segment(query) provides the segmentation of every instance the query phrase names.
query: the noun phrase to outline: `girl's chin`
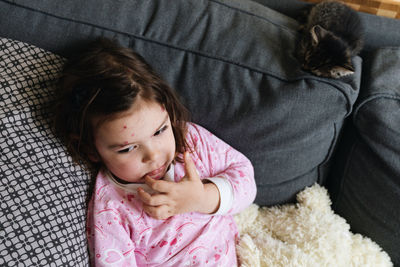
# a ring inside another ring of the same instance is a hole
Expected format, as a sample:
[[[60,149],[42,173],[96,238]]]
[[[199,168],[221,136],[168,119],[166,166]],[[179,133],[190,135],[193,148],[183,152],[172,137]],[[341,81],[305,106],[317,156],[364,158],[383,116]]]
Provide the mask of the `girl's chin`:
[[[157,176],[153,176],[155,177],[149,176],[147,176],[154,180],[159,180],[163,178],[165,176],[163,175],[159,175]],[[145,177],[143,177],[138,180],[133,183],[145,183]]]
[[[144,178],[140,178],[142,179],[137,180],[134,182],[131,183],[138,183],[142,184],[146,182],[145,181]]]
[[[165,176],[163,175],[160,175],[156,176],[147,176],[154,180],[159,180],[163,178]],[[142,181],[143,181],[144,184],[144,178],[143,178],[139,180]]]

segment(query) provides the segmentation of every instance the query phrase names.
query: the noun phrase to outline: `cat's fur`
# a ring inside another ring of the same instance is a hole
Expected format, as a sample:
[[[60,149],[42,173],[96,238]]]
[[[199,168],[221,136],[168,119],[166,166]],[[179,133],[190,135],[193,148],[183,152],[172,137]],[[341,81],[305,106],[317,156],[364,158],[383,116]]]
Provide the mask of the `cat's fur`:
[[[297,51],[297,57],[301,64],[303,70],[308,71],[318,76],[334,78],[339,78],[343,76],[354,74],[354,68],[351,59],[360,52],[363,46],[363,30],[361,21],[356,11],[345,5],[336,1],[324,1],[308,9],[304,18],[304,24],[301,25],[301,39]]]

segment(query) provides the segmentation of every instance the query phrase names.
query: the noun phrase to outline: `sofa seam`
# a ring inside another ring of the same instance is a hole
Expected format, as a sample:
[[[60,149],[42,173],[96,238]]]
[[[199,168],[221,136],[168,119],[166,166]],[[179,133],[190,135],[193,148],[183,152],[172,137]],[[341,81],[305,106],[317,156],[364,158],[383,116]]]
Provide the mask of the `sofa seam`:
[[[336,209],[338,204],[342,197],[343,190],[345,181],[347,176],[348,171],[350,167],[355,149],[358,141],[357,138],[352,146],[350,151],[347,157],[345,158],[347,158],[344,170],[342,176],[340,180],[340,183],[338,188],[338,192],[335,200],[331,201],[333,202],[332,207],[334,210]]]
[[[238,12],[255,17],[262,20],[269,22],[274,25],[277,26],[279,26],[279,28],[283,28],[287,31],[292,33],[296,31],[296,30],[289,28],[289,27],[278,24],[266,18],[259,15],[257,15],[249,11],[248,11],[231,6],[225,3],[222,3],[217,0],[209,0],[207,1],[213,2],[222,6],[224,6]],[[276,12],[279,12],[277,11],[272,9],[268,7],[266,7]],[[282,15],[286,16],[283,14],[282,14]],[[256,3],[258,2],[253,2]]]
[[[338,132],[336,123],[333,123],[333,135],[331,143],[327,152],[326,156],[323,160],[318,166],[318,183],[321,184],[322,180],[323,180],[321,176],[321,169],[324,164],[328,163],[332,156],[336,143],[337,145],[338,136]]]
[[[400,95],[393,94],[387,93],[376,93],[368,96],[367,98],[360,102],[354,110],[353,115],[353,122],[355,126],[356,124],[356,120],[361,109],[362,108],[369,102],[371,102],[377,99],[382,99],[380,98],[395,100],[400,100]]]

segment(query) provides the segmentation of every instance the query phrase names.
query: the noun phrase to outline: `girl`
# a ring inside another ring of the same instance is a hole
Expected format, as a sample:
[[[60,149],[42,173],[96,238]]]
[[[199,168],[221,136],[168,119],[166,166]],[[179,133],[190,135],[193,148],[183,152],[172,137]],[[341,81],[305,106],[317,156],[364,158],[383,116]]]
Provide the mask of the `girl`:
[[[246,157],[200,126],[189,122],[186,111],[171,88],[159,78],[141,57],[132,51],[106,39],[100,39],[91,44],[88,49],[69,61],[60,80],[60,97],[56,113],[56,129],[76,162],[83,162],[97,173],[93,194],[88,206],[87,235],[92,263],[99,266],[237,266],[235,247],[238,232],[232,215],[239,212],[253,202],[256,190],[252,165]]]

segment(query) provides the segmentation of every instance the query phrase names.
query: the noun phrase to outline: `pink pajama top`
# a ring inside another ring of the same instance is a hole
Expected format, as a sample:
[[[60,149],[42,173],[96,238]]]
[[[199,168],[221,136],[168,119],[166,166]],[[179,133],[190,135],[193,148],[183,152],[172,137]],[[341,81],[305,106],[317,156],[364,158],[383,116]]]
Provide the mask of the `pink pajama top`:
[[[98,266],[237,266],[237,260],[235,248],[238,232],[232,215],[239,212],[252,203],[255,198],[256,192],[253,168],[250,162],[245,156],[228,145],[205,129],[195,124],[188,123],[187,143],[194,149],[191,155],[201,179],[208,179],[218,187],[220,194],[220,205],[218,211],[213,214],[205,214],[193,212],[176,215],[164,220],[158,220],[149,216],[143,211],[141,202],[138,198],[136,190],[139,185],[146,190],[143,184],[120,184],[105,172],[101,172],[97,175],[95,186],[88,210],[87,227],[87,234],[92,265]],[[185,174],[184,164],[177,163],[171,166],[163,179],[179,182]]]

